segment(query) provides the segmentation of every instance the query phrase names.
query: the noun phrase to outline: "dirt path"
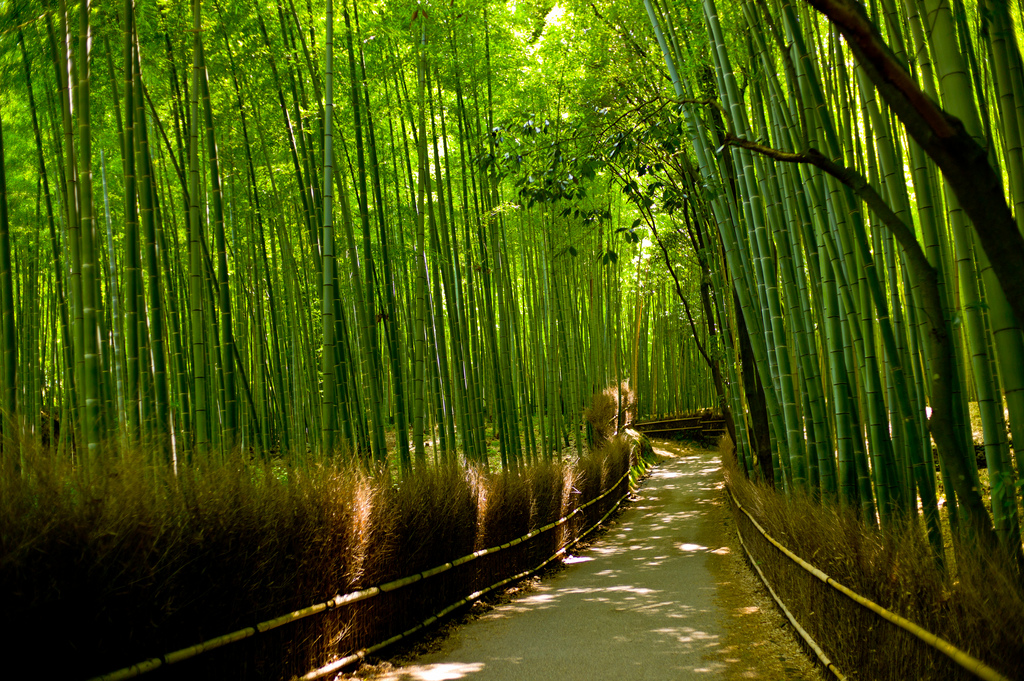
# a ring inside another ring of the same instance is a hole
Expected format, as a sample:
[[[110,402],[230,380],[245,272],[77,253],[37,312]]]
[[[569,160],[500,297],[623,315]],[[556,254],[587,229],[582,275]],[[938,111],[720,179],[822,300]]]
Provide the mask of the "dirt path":
[[[536,679],[582,680],[759,679],[820,679],[818,672],[798,648],[785,623],[744,564],[722,491],[722,475],[716,452],[657,442],[654,449],[665,458],[638,492],[638,497],[597,542],[566,561],[567,568],[453,632],[430,652],[408,660],[396,668],[389,664],[361,670],[355,678],[374,678],[384,681],[522,681]]]

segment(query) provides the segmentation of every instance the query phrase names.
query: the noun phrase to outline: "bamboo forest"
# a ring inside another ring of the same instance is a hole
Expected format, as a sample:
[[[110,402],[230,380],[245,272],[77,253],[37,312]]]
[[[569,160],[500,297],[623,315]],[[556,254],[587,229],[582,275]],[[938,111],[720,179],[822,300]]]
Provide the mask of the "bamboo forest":
[[[493,679],[1024,679],[1024,453],[1024,288],[1024,0],[122,0],[0,0],[0,678]]]

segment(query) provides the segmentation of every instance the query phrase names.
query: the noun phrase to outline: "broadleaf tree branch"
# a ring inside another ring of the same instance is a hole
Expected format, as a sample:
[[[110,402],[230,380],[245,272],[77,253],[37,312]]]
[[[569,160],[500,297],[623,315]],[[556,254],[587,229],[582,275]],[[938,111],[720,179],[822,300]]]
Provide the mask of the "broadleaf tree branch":
[[[780,162],[813,165],[849,187],[875,214],[901,245],[909,268],[920,288],[919,301],[928,325],[927,336],[932,369],[930,399],[932,410],[929,426],[944,466],[949,467],[955,491],[968,507],[975,536],[994,546],[996,541],[992,525],[977,488],[973,487],[967,472],[967,458],[969,454],[954,430],[952,391],[955,379],[949,319],[945,316],[942,294],[937,269],[931,265],[911,228],[899,218],[878,193],[858,171],[835,163],[813,147],[803,152],[782,151],[728,134],[724,144],[743,148]],[[865,261],[871,268],[872,257],[870,252],[863,252]],[[885,301],[876,298],[876,306],[885,306]],[[860,240],[862,249],[867,250],[866,241]],[[880,295],[881,288],[876,286],[876,295]]]
[[[1018,229],[1004,194],[1000,174],[989,164],[987,151],[969,134],[960,120],[947,113],[923,91],[901,64],[868,17],[860,3],[855,0],[807,0],[808,4],[829,19],[842,34],[858,62],[889,106],[903,123],[908,133],[937,164],[972,223],[1016,318],[1024,321],[1024,237]]]

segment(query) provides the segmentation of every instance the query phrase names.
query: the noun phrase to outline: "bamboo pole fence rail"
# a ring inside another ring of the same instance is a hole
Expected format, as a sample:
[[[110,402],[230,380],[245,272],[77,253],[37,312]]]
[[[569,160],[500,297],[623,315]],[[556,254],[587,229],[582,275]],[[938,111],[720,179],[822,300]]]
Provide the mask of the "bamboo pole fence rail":
[[[849,589],[792,552],[767,533],[747,509],[743,507],[730,489],[729,494],[732,501],[764,538],[789,559],[819,580],[880,617],[909,633],[924,643],[947,656],[966,671],[985,681],[1009,681],[1009,679],[966,652],[957,648],[947,641]],[[834,667],[817,645],[795,621],[787,609],[780,603],[784,611],[822,661],[840,679],[844,678]],[[775,599],[779,601],[745,544],[745,551]]]
[[[599,527],[606,519],[614,513],[628,496],[628,492],[617,500],[613,506],[594,524],[551,556],[536,566],[500,581],[486,588],[469,595],[457,602],[452,604],[406,631],[391,638],[347,656],[292,680],[293,681],[313,681],[352,664],[415,633],[446,616],[457,609],[474,601],[499,588],[539,571],[564,554],[573,546]],[[551,529],[566,521],[573,515],[585,507],[582,506],[571,514],[556,522],[530,533],[530,537]],[[591,505],[609,494],[629,475],[629,471],[611,488],[599,497],[586,504]],[[526,541],[527,534],[514,542]]]
[[[797,632],[819,660],[821,664],[833,674],[838,681],[846,681],[846,677],[833,663],[805,629],[801,625],[772,587],[764,573],[753,556],[743,538],[742,533],[737,526],[737,533],[740,543],[752,565],[764,584],[770,595]]]
[[[195,657],[201,654],[330,610],[370,599],[446,572],[454,568],[524,543],[565,524],[621,487],[635,470],[630,467],[616,482],[600,495],[576,508],[561,518],[505,543],[480,550],[429,569],[379,585],[344,594],[339,594],[330,599],[191,646],[149,659],[91,679],[88,681],[118,681],[137,677],[167,665],[178,663]],[[627,484],[627,489],[601,518],[537,566],[518,573],[466,596],[404,632],[356,652],[299,678],[317,678],[348,665],[368,655],[411,635],[456,610],[505,585],[538,571],[562,555],[570,548],[603,523],[630,493],[631,486]]]
[[[646,420],[634,423],[633,427],[639,432],[650,437],[670,437],[677,434],[711,441],[726,432],[725,421],[722,415],[707,411],[702,412],[682,414],[655,419]]]

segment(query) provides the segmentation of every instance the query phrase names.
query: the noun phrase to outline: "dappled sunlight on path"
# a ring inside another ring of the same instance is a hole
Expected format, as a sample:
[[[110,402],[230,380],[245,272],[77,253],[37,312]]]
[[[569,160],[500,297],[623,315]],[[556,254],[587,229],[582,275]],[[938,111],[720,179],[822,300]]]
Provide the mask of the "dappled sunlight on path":
[[[404,678],[416,681],[449,681],[466,677],[469,674],[480,671],[485,666],[481,663],[436,663],[406,668],[398,678]]]
[[[761,647],[768,635],[758,631],[761,605],[738,591],[742,565],[729,542],[730,520],[721,495],[722,477],[716,453],[663,443],[655,448],[664,458],[638,493],[638,497],[597,542],[566,562],[566,568],[516,599],[499,606],[464,627],[459,628],[434,651],[376,678],[394,681],[472,680],[583,679],[639,680],[644,679],[750,679],[817,678],[780,663],[778,651]]]

